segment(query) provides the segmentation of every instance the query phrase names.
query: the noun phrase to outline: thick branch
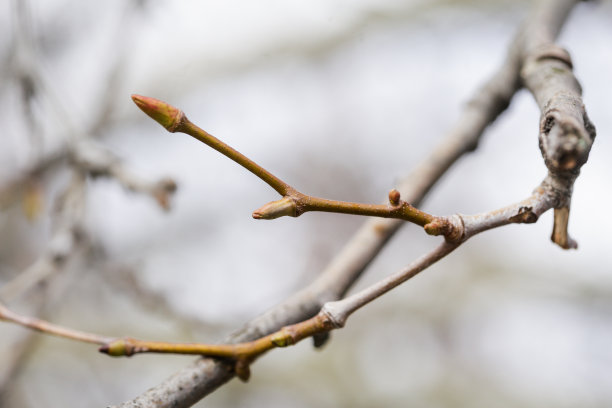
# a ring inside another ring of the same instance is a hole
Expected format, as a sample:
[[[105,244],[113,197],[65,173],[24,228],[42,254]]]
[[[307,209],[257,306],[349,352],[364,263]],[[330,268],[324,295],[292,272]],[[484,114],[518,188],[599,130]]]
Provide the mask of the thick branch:
[[[524,84],[532,93],[541,111],[539,134],[539,143],[541,152],[550,174],[551,183],[562,192],[563,198],[556,204],[554,227],[551,239],[563,248],[577,248],[577,243],[568,236],[567,228],[573,184],[583,164],[587,161],[590,150],[596,134],[595,128],[588,118],[581,96],[581,87],[572,70],[573,64],[568,52],[554,43],[558,29],[551,25],[540,25],[533,22],[527,26],[525,43],[524,62],[521,77]],[[560,20],[565,19],[574,1],[570,0],[557,1],[549,0],[555,7],[549,18]]]
[[[413,262],[406,268],[344,299],[326,303],[315,317],[283,328],[276,332],[252,341],[232,344],[173,343],[125,338],[116,339],[83,332],[55,325],[43,320],[19,315],[0,303],[0,319],[9,321],[34,330],[79,341],[99,344],[101,352],[114,356],[131,356],[137,353],[159,353],[192,354],[231,360],[234,364],[234,372],[244,381],[248,380],[250,373],[249,366],[258,357],[275,347],[284,347],[295,344],[305,338],[326,333],[334,329],[343,327],[351,314],[419,273],[447,255],[472,236],[480,232],[512,223],[532,223],[556,201],[555,192],[544,182],[529,198],[513,205],[487,213],[471,216],[455,215],[456,223],[450,217],[441,220],[448,220],[454,229],[459,230],[458,238],[453,243],[447,238],[445,242],[437,248]]]

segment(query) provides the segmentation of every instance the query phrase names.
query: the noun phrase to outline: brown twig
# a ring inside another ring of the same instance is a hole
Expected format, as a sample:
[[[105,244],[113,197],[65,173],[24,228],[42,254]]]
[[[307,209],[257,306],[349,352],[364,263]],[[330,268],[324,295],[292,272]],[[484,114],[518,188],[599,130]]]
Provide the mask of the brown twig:
[[[169,131],[185,133],[193,137],[224,155],[248,170],[270,186],[281,195],[282,199],[268,203],[254,212],[253,217],[257,219],[273,219],[283,216],[297,217],[306,212],[317,211],[401,219],[422,226],[432,221],[434,217],[417,209],[396,197],[390,198],[391,205],[378,205],[347,202],[332,200],[305,195],[241,153],[192,123],[182,111],[164,102],[153,98],[132,94],[132,98],[139,108]]]
[[[543,27],[555,36],[559,31],[569,13],[578,0],[561,2],[549,1],[538,2],[529,18],[530,23],[523,25],[510,45],[506,59],[497,72],[473,96],[449,134],[417,168],[398,185],[398,189],[409,202],[418,205],[437,180],[464,154],[475,149],[483,132],[509,104],[514,94],[521,86],[520,72],[525,48],[525,38],[534,35],[533,28]],[[342,297],[403,223],[394,219],[370,219],[351,239],[313,283],[245,325],[242,329],[226,340],[233,342],[244,342],[264,336],[286,325],[307,319],[317,314],[323,304]],[[122,408],[132,408],[151,405],[163,407],[189,407],[233,377],[231,366],[217,360],[202,358],[173,375],[155,387],[137,397],[118,406]]]
[[[77,341],[102,345],[112,342],[114,338],[108,337],[86,332],[84,332],[61,326],[50,323],[44,320],[21,315],[11,310],[2,303],[0,303],[0,320],[8,321],[33,330],[60,337]]]

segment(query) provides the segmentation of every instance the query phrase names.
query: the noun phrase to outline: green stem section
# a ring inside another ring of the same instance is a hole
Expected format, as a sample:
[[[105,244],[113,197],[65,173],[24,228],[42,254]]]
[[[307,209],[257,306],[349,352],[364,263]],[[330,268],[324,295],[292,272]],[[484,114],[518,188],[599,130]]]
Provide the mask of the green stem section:
[[[269,185],[282,196],[287,195],[295,190],[289,185],[256,163],[238,151],[223,142],[191,122],[185,116],[175,131],[185,133],[193,137],[229,158],[251,172]]]
[[[113,338],[76,330],[53,324],[44,320],[39,319],[18,314],[9,309],[0,302],[0,320],[4,320],[33,330],[52,335],[78,341],[102,345],[107,344]]]

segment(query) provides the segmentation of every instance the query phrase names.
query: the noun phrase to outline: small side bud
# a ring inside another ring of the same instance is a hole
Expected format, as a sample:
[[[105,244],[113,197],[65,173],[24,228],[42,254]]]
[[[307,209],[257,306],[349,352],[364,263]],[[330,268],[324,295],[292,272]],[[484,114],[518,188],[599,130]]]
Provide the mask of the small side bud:
[[[392,189],[389,193],[389,201],[392,206],[395,206],[399,205],[400,201],[400,193],[398,190],[394,189]]]
[[[277,334],[273,336],[270,340],[275,346],[280,347],[286,347],[290,345],[288,341],[287,336],[281,333],[282,334]]]
[[[263,206],[257,210],[253,212],[252,216],[256,219],[275,219],[284,216],[290,216],[295,217],[297,214],[297,206],[295,202],[292,198],[286,196],[279,200],[268,203]]]
[[[285,329],[283,329],[278,332],[272,336],[270,340],[275,346],[280,347],[285,347],[290,346],[295,344],[295,341],[291,334],[291,332]]]
[[[97,349],[102,353],[107,354],[110,356],[116,357],[127,356],[132,355],[129,353],[130,349],[127,345],[124,339],[118,339],[99,347],[101,348]]]
[[[430,235],[436,236],[444,234],[443,229],[444,225],[440,220],[436,219],[433,220],[433,221],[425,225],[424,228],[425,232],[429,235]]]
[[[245,360],[241,359],[240,359],[236,361],[234,369],[236,375],[241,381],[246,382],[249,380],[250,376],[250,371],[249,362]]]
[[[154,98],[133,94],[131,97],[138,107],[150,117],[159,123],[170,132],[175,132],[177,128],[185,118],[185,117],[182,111],[160,100]]]

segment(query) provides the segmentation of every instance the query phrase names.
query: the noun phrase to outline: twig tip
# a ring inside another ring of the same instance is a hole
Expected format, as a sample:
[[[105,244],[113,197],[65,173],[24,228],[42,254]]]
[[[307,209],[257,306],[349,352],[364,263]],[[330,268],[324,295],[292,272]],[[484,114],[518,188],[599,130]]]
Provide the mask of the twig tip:
[[[135,104],[150,117],[160,124],[170,132],[175,132],[177,128],[185,118],[183,112],[180,110],[167,103],[157,99],[136,94],[132,94],[131,97]]]

